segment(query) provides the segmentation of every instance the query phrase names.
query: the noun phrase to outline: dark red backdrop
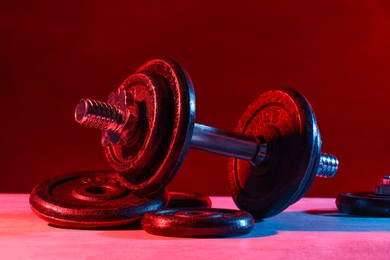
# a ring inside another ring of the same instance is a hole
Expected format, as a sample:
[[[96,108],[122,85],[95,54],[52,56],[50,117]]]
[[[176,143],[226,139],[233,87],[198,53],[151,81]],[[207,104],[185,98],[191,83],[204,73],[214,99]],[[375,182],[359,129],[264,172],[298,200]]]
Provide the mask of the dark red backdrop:
[[[122,81],[140,65],[149,59],[161,56],[170,56],[181,62],[191,75],[197,95],[197,121],[224,129],[233,129],[245,107],[261,93],[273,88],[292,86],[303,92],[314,107],[324,142],[323,149],[337,155],[341,162],[339,174],[333,180],[316,180],[308,195],[315,196],[335,196],[338,192],[353,190],[370,190],[374,182],[383,174],[388,174],[389,144],[390,31],[390,6],[387,1],[255,1],[243,4],[238,1],[207,1],[192,3],[185,1],[75,1],[58,2],[54,1],[0,1],[0,77],[1,91],[1,171],[0,192],[29,192],[35,184],[47,177],[71,171],[109,168],[99,143],[99,132],[79,126],[73,120],[74,107],[79,98],[86,97],[105,100],[108,93],[116,89]],[[225,158],[192,150],[170,188],[203,192],[213,195],[228,195]]]

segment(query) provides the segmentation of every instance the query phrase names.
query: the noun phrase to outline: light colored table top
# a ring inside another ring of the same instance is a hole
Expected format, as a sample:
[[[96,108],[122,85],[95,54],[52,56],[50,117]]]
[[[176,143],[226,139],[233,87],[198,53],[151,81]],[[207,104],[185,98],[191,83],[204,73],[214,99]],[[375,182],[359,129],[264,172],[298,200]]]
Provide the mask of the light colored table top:
[[[325,199],[305,198],[290,207],[284,212],[276,216],[257,223],[254,230],[246,236],[220,239],[202,239],[161,237],[148,234],[142,230],[77,230],[56,228],[49,226],[30,211],[27,194],[0,194],[0,259],[134,259],[266,259],[306,259],[310,258],[349,259],[390,259],[390,218],[374,218],[345,216],[338,213],[335,206],[334,199]],[[236,208],[231,198],[227,197],[212,197],[213,207],[228,208]]]

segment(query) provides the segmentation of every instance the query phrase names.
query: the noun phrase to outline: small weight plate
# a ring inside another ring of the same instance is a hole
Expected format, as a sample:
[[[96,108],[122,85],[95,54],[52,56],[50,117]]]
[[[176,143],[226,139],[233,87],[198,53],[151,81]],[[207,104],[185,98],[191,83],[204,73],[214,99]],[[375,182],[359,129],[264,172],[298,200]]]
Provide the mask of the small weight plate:
[[[358,215],[380,217],[390,217],[390,196],[384,195],[378,195],[372,192],[353,192],[349,193],[342,193],[337,196],[336,200],[336,204],[340,212],[353,215]]]
[[[252,136],[263,137],[267,144],[267,153],[266,160],[258,166],[253,166],[250,162],[238,159],[229,159],[228,172],[229,187],[234,201],[239,208],[249,212],[257,219],[266,218],[276,215],[301,198],[308,190],[316,174],[320,157],[321,145],[321,140],[315,117],[311,107],[307,100],[297,91],[292,89],[286,89],[266,92],[260,96],[250,105],[241,118],[235,132]]]
[[[169,183],[176,173],[182,162],[188,150],[190,143],[194,125],[195,115],[195,95],[191,81],[185,70],[176,62],[167,58],[151,60],[139,68],[138,73],[149,73],[156,74],[163,78],[168,88],[168,97],[160,100],[161,105],[155,107],[165,112],[167,116],[164,120],[163,132],[161,134],[161,141],[155,143],[151,142],[151,145],[158,147],[158,150],[152,158],[145,158],[149,164],[145,171],[140,174],[135,175],[133,171],[127,170],[121,171],[118,176],[123,184],[137,194],[144,195],[152,194],[161,190]],[[156,89],[161,86],[157,84],[152,87]],[[152,127],[159,127],[157,123]]]
[[[233,210],[209,208],[211,209],[168,209],[149,212],[144,215],[141,222],[143,229],[147,232],[151,234],[163,236],[186,237],[224,237],[244,235],[249,233],[254,228],[254,221],[252,216],[248,212]]]
[[[173,191],[169,191],[169,200],[168,204],[165,208],[211,208],[212,204],[211,199],[206,195],[200,193],[186,192]]]
[[[128,106],[136,106],[138,113],[137,126],[124,126],[119,143],[109,142],[103,146],[105,151],[106,157],[112,168],[119,172],[124,172],[133,178],[139,177],[144,181],[154,177],[156,165],[160,163],[161,153],[165,153],[166,146],[163,137],[167,127],[166,123],[168,114],[166,104],[169,99],[168,87],[163,78],[155,73],[145,71],[133,74],[121,85],[118,91],[126,91]],[[143,182],[132,185],[128,185],[133,192],[143,195],[149,195],[138,191]],[[155,192],[161,191],[164,187],[160,189],[153,191]],[[103,130],[103,139],[106,134]],[[133,131],[126,131],[131,128]],[[134,122],[129,123],[134,124]]]
[[[163,207],[167,200],[167,193],[160,194],[152,198],[141,198],[134,195],[117,180],[115,172],[105,171],[88,171],[86,172],[77,172],[54,177],[46,180],[37,185],[30,194],[30,205],[34,213],[46,221],[56,226],[75,228],[99,228],[119,226],[130,223],[142,217],[145,212],[159,209]]]

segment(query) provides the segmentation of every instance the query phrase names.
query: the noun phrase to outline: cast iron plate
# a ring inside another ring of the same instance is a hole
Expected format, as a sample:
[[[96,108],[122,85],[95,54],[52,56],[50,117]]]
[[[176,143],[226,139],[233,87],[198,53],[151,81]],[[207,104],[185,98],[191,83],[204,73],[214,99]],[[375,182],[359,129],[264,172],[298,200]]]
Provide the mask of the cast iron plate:
[[[308,190],[316,174],[321,150],[321,140],[315,117],[311,107],[307,100],[297,91],[293,89],[285,89],[266,92],[260,96],[250,105],[241,118],[235,132],[253,136],[264,137],[267,143],[267,154],[266,161],[256,167],[247,161],[236,159],[229,159],[228,172],[229,187],[234,201],[240,209],[250,212],[255,218],[260,219],[273,216],[281,212],[289,206],[299,200]]]
[[[127,98],[127,102],[129,107],[133,106],[137,107],[138,115],[138,119],[135,128],[133,120],[129,123],[132,125],[125,126],[120,136],[120,140],[117,144],[109,141],[107,145],[103,145],[107,159],[113,169],[119,172],[131,172],[131,176],[149,175],[149,169],[153,168],[152,162],[158,160],[161,148],[162,138],[164,134],[165,127],[165,123],[167,119],[167,112],[165,108],[165,102],[168,98],[168,90],[163,78],[157,74],[145,72],[146,73],[136,73],[130,76],[120,87],[118,91],[125,91]],[[103,139],[107,133],[103,130]],[[134,131],[127,131],[131,129]]]
[[[189,147],[193,130],[195,117],[195,95],[191,81],[185,70],[176,62],[167,58],[152,60],[143,65],[137,72],[140,73],[149,73],[156,74],[163,78],[168,90],[168,97],[161,101],[162,105],[157,108],[164,110],[167,116],[164,119],[164,131],[161,136],[161,141],[152,145],[159,147],[155,157],[151,158],[144,158],[151,164],[140,174],[136,174],[132,171],[126,170],[118,172],[118,176],[123,184],[137,194],[143,196],[153,194],[162,190],[173,178],[184,159]],[[159,83],[153,87],[160,88]],[[159,127],[156,123],[155,127]]]
[[[352,192],[348,193],[342,193],[337,196],[336,200],[336,204],[340,212],[352,215],[358,215],[380,217],[390,217],[390,196],[382,195],[378,195],[372,192]]]
[[[163,207],[167,200],[167,193],[160,194],[152,198],[140,198],[131,193],[129,190],[120,184],[116,177],[116,173],[111,171],[89,171],[72,173],[54,177],[46,180],[37,185],[30,194],[30,205],[33,212],[41,218],[53,225],[57,226],[75,228],[101,228],[119,226],[130,223],[142,217],[145,212],[159,209]]]
[[[189,209],[168,209],[155,211],[146,213],[142,219],[141,223],[144,230],[151,234],[163,236],[186,237],[224,237],[244,235],[249,233],[254,228],[254,222],[253,218],[249,213],[242,211],[223,209],[217,209],[213,208],[207,209]]]

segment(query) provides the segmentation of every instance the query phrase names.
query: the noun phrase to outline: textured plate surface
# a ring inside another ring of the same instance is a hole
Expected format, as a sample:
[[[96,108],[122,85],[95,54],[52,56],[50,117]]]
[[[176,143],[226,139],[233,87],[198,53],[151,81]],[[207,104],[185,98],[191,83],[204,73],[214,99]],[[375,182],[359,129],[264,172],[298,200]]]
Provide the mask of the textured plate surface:
[[[195,115],[195,97],[191,80],[183,68],[176,62],[168,58],[152,60],[143,65],[137,72],[157,74],[162,77],[168,87],[168,98],[163,100],[163,106],[158,107],[164,110],[167,116],[164,120],[164,131],[161,136],[161,142],[154,144],[158,147],[158,151],[155,157],[149,159],[149,165],[144,174],[134,176],[134,172],[130,171],[121,171],[118,176],[125,185],[134,192],[143,196],[161,191],[169,183],[176,173],[187,153],[190,143],[194,125]]]
[[[373,216],[380,217],[390,217],[390,196],[382,195],[377,195],[372,192],[353,192],[349,193],[342,193],[337,196],[336,200],[336,204],[340,212],[353,215]]]
[[[147,73],[136,73],[132,75],[120,86],[119,91],[125,91],[128,107],[136,107],[138,118],[135,124],[132,119],[124,128],[121,133],[121,137],[118,143],[109,142],[104,147],[107,159],[111,166],[117,171],[121,172],[126,171],[135,176],[140,175],[148,175],[149,171],[153,166],[150,162],[155,161],[158,157],[160,145],[165,127],[165,123],[167,119],[167,112],[165,109],[165,103],[168,98],[168,90],[164,80],[158,74]],[[103,130],[103,139],[107,133]]]
[[[241,118],[235,132],[252,136],[263,137],[267,143],[267,154],[266,161],[256,167],[247,161],[236,159],[229,159],[228,173],[229,185],[232,196],[237,206],[241,209],[249,212],[256,218],[266,218],[276,215],[298,200],[306,193],[315,177],[321,150],[321,140],[314,114],[307,100],[298,92],[292,89],[285,89],[266,92],[260,96],[250,105]]]
[[[161,194],[152,198],[140,198],[131,193],[128,189],[121,185],[117,179],[115,172],[101,171],[90,171],[88,172],[77,172],[54,177],[44,181],[37,185],[30,194],[30,205],[34,213],[51,224],[58,226],[76,228],[98,228],[118,226],[130,223],[142,217],[145,212],[160,209],[165,205],[167,198],[167,193]]]
[[[208,196],[204,194],[191,192],[169,191],[169,200],[168,204],[165,208],[211,208],[212,204],[211,200]]]
[[[160,210],[146,213],[142,219],[141,223],[144,230],[149,233],[163,236],[186,237],[223,237],[244,235],[249,233],[254,228],[254,221],[251,215],[247,212],[234,210],[209,208],[211,209],[172,209]]]

